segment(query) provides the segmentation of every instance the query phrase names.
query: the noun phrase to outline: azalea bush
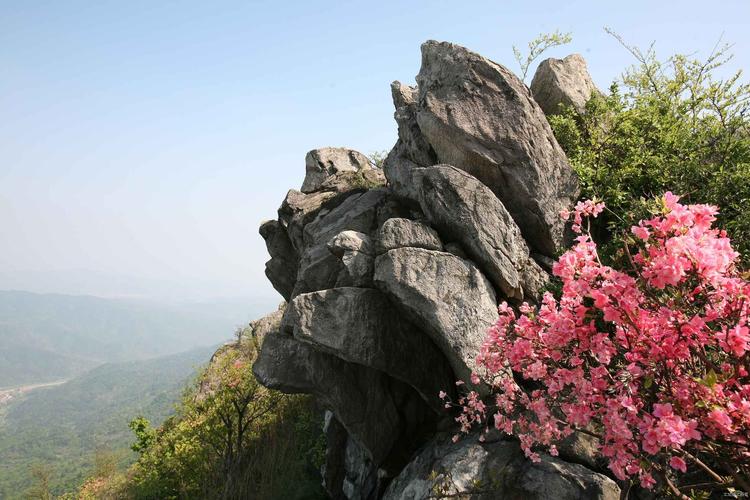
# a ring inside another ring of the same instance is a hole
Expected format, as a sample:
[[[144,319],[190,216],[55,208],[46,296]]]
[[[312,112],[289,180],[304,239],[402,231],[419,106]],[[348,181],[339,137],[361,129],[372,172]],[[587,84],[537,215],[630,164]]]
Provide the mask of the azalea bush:
[[[579,202],[572,214],[572,228],[578,235],[575,245],[558,259],[552,271],[563,283],[559,299],[546,292],[538,309],[525,304],[515,310],[506,303],[500,304],[498,322],[490,329],[477,360],[483,380],[492,387],[492,404],[472,391],[457,402],[463,410],[457,419],[465,433],[480,423],[517,436],[527,457],[538,462],[540,450],[557,455],[556,443],[578,430],[598,437],[599,449],[613,475],[621,480],[637,480],[645,489],[663,485],[675,494],[703,488],[732,487],[750,491],[750,324],[750,283],[737,267],[738,256],[725,232],[713,227],[718,211],[711,205],[682,205],[677,196],[668,193],[654,204],[652,217],[633,226],[625,250],[628,264],[621,270],[602,264],[590,232],[590,220],[604,210],[604,204],[593,201]],[[480,375],[474,374],[473,383],[480,383]]]

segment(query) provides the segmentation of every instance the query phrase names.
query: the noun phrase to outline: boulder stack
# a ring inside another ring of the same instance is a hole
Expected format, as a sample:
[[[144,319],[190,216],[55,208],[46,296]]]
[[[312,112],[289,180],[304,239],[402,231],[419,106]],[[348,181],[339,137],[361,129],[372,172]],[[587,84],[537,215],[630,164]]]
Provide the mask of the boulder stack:
[[[427,41],[422,47],[422,65],[414,87],[395,82],[391,86],[399,137],[380,171],[362,153],[338,147],[313,150],[306,156],[304,181],[299,191],[289,191],[275,219],[263,223],[260,232],[271,256],[265,273],[288,304],[264,322],[264,342],[253,372],[263,385],[286,392],[312,394],[327,411],[325,426],[328,449],[322,475],[327,492],[335,499],[418,499],[432,497],[444,486],[446,494],[478,498],[617,498],[618,486],[607,477],[581,464],[546,456],[540,464],[526,463],[516,443],[502,440],[479,444],[474,437],[455,443],[444,437],[453,427],[453,416],[440,404],[439,390],[454,395],[458,378],[471,386],[470,375],[487,330],[496,320],[498,302],[537,302],[549,278],[543,267],[563,246],[563,223],[558,214],[578,198],[577,179],[530,90],[506,68],[455,44]],[[488,481],[484,493],[469,490]]]

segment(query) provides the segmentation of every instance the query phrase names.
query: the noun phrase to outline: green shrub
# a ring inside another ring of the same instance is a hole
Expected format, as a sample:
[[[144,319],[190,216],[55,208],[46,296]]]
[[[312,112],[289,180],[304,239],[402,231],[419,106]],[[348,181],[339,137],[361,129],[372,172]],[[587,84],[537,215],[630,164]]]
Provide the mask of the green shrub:
[[[722,207],[719,224],[729,232],[737,249],[748,258],[750,254],[750,130],[749,126],[750,86],[740,80],[740,71],[725,80],[718,77],[730,57],[727,46],[716,48],[704,62],[681,54],[664,61],[658,60],[652,47],[647,52],[623,44],[636,58],[637,63],[626,71],[620,80],[611,86],[607,95],[594,95],[581,116],[571,109],[549,119],[557,138],[580,177],[583,197],[602,199],[610,210],[599,220],[598,237],[610,237],[610,253],[627,229],[624,220],[639,220],[646,210],[644,201],[669,190],[684,197],[686,202],[710,203]],[[613,213],[626,214],[621,220]]]

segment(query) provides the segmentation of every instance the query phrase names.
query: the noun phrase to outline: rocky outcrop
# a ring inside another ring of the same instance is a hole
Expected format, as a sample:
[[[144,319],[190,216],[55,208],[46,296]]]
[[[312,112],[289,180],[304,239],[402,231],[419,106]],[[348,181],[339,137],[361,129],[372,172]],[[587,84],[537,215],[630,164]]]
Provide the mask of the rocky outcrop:
[[[509,441],[498,441],[490,443],[480,443],[470,437],[454,444],[447,438],[437,438],[422,449],[400,475],[391,482],[383,497],[387,500],[395,500],[455,497],[480,500],[511,499],[546,500],[571,500],[594,499],[619,500],[621,491],[614,481],[581,465],[568,463],[554,457],[543,456],[540,462],[535,463],[526,459],[515,442]]]
[[[265,267],[269,280],[289,303],[262,323],[264,342],[253,370],[260,383],[283,392],[312,394],[327,412],[325,428],[327,451],[321,479],[333,499],[427,498],[439,492],[471,498],[613,498],[618,486],[593,470],[597,465],[590,443],[575,441],[560,444],[561,458],[545,457],[538,465],[527,461],[513,440],[480,444],[470,440],[450,441],[441,436],[455,424],[437,394],[442,390],[455,397],[457,378],[486,395],[486,383],[471,384],[476,358],[489,327],[496,321],[498,301],[535,301],[547,284],[550,258],[561,246],[562,226],[557,213],[571,204],[577,195],[576,179],[542,112],[526,87],[507,69],[460,46],[429,41],[422,46],[422,64],[415,87],[394,82],[391,87],[399,138],[379,170],[361,154],[340,147],[311,150],[305,161],[306,176],[300,191],[290,190],[273,220],[260,227],[271,258]],[[487,491],[468,491],[479,486]]]
[[[585,110],[585,105],[594,93],[598,92],[588,71],[586,62],[580,54],[572,54],[562,59],[549,58],[540,63],[533,78],[530,88],[534,98],[547,116],[558,114],[562,111],[564,106],[571,106],[577,112],[582,114]]]

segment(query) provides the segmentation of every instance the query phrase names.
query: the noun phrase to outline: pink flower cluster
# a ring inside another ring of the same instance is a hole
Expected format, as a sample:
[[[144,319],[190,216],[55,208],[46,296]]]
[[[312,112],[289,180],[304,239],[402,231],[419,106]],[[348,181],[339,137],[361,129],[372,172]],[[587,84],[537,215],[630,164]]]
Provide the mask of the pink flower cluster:
[[[685,472],[689,463],[702,453],[716,453],[747,474],[750,463],[750,300],[750,284],[735,267],[737,256],[724,232],[711,228],[718,210],[709,205],[681,205],[678,197],[668,192],[660,201],[660,214],[633,227],[634,243],[628,247],[629,265],[623,271],[601,264],[596,245],[582,226],[584,218],[599,215],[604,205],[590,201],[578,203],[573,214],[573,229],[579,234],[575,246],[559,258],[552,271],[563,281],[560,300],[546,292],[538,309],[525,304],[516,310],[504,303],[500,305],[498,322],[490,329],[477,360],[493,390],[493,407],[486,406],[474,392],[458,401],[464,410],[458,418],[464,432],[491,415],[495,428],[517,436],[527,456],[538,461],[540,448],[556,454],[554,444],[578,429],[595,435],[614,475],[620,479],[637,478],[644,487],[653,487],[655,474]]]

